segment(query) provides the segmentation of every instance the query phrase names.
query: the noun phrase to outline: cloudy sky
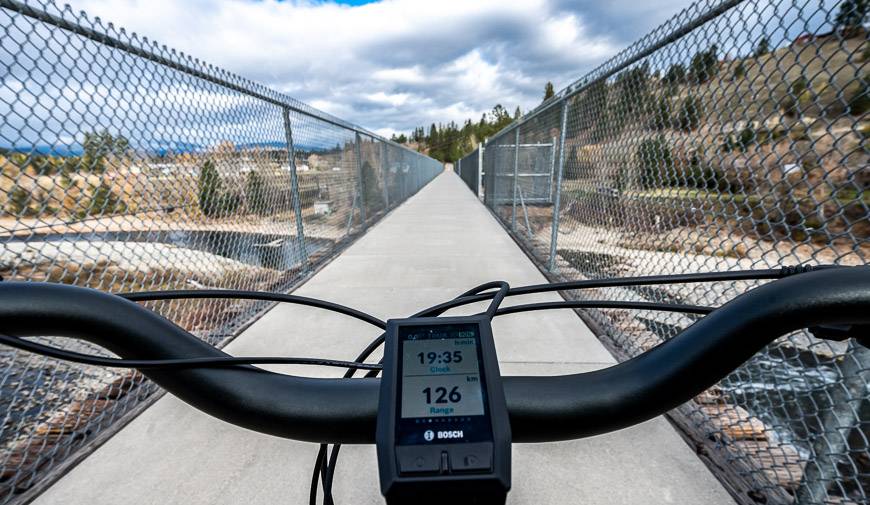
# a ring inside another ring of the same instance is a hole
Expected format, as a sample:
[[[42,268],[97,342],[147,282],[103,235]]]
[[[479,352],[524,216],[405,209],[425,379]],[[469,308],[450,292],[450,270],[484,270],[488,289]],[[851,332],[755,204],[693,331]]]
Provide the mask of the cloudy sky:
[[[545,82],[551,80],[560,89],[691,3],[687,0],[618,0],[605,3],[593,0],[384,0],[380,1],[172,0],[67,0],[73,7],[204,60],[270,86],[328,112],[382,134],[406,132],[419,125],[478,117],[498,102],[512,110],[519,104],[525,111],[540,102]]]

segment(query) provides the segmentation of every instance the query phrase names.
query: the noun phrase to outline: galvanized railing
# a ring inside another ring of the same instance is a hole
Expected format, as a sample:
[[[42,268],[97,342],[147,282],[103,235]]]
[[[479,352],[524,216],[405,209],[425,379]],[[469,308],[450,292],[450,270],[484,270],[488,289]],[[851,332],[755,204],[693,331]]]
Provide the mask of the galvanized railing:
[[[553,280],[772,267],[797,264],[866,264],[870,253],[870,143],[867,2],[713,1],[701,0],[489,140],[461,162],[462,175],[473,191],[481,169],[484,202]],[[870,495],[870,351],[855,344],[820,341],[804,332],[782,337],[709,391],[669,415],[741,503],[868,503]],[[598,310],[581,313],[619,360],[634,356],[667,339],[695,321],[693,317],[644,311]],[[703,285],[573,292],[571,296],[717,305],[758,284],[718,283]]]
[[[5,280],[64,282],[113,292],[205,287],[284,291],[296,285],[387,212],[407,199],[443,169],[438,162],[281,94],[124,31],[47,2],[0,0],[0,276]],[[136,372],[73,365],[6,348],[0,351],[0,504],[26,500],[156,397],[159,389]],[[148,305],[216,346],[228,342],[270,305],[245,301],[175,301]],[[59,339],[52,343],[99,353],[100,349]]]

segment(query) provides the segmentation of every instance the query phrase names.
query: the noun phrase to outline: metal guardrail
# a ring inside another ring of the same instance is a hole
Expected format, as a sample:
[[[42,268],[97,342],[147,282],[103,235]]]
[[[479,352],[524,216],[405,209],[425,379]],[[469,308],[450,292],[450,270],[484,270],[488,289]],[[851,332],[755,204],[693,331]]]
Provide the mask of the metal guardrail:
[[[299,283],[389,211],[419,190],[442,170],[440,163],[274,91],[144,39],[49,2],[0,0],[0,275],[3,279],[70,283],[113,292],[204,287],[284,291]],[[0,349],[0,503],[25,502],[155,397],[159,389],[136,372],[72,365],[9,349]],[[271,305],[247,301],[191,300],[147,304],[152,308],[215,345],[224,345]],[[101,348],[47,337],[55,345],[101,354]]]
[[[700,0],[482,145],[483,201],[553,280],[772,267],[794,264],[866,264],[870,253],[870,127],[868,4],[850,0],[809,5],[791,1],[729,1],[720,3]],[[823,342],[803,332],[782,337],[715,387],[668,415],[740,503],[870,503],[870,351],[854,344]],[[618,359],[626,359],[668,339],[693,322],[693,317],[644,311],[598,310],[580,313]],[[719,305],[757,283],[717,283],[705,285],[572,292],[572,297]],[[521,199],[521,174],[530,164],[507,146],[549,142],[556,137],[553,202],[531,205]],[[461,162],[464,168],[481,154],[477,150]]]

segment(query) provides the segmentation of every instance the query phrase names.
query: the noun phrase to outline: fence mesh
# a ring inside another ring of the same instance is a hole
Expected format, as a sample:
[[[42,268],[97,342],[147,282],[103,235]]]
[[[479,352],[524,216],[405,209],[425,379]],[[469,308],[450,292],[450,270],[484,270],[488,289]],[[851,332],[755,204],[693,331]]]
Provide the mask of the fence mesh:
[[[576,279],[774,267],[797,264],[863,265],[870,255],[870,145],[867,2],[847,0],[842,2],[737,1],[696,3],[487,142],[483,149],[486,178],[484,202],[554,279]],[[870,393],[870,351],[854,343],[822,341],[803,331],[778,339],[714,387],[669,415],[695,443],[700,453],[741,503],[868,503],[870,492]],[[582,314],[599,329],[602,341],[622,361],[667,340],[692,323],[694,317],[645,311],[597,310]],[[570,293],[573,297],[718,305],[759,284],[740,282],[648,288],[624,288]],[[554,200],[525,206],[514,190],[526,163],[546,163],[547,152],[538,151],[536,161],[514,160],[513,144],[546,143],[557,137]]]
[[[479,150],[475,150],[469,155],[464,158],[456,165],[459,175],[472,191],[475,195],[479,195],[480,185],[480,161]]]
[[[409,197],[441,171],[441,164],[287,97],[139,37],[46,2],[4,1],[0,1],[0,275],[2,279],[69,283],[113,292],[206,287],[285,291],[398,204]],[[73,365],[10,349],[0,349],[0,503],[14,502],[96,437],[109,431],[159,389],[136,372]],[[270,305],[248,301],[181,300],[149,303],[150,307],[213,344],[223,345]],[[43,337],[57,346],[104,355],[104,351],[89,344]]]

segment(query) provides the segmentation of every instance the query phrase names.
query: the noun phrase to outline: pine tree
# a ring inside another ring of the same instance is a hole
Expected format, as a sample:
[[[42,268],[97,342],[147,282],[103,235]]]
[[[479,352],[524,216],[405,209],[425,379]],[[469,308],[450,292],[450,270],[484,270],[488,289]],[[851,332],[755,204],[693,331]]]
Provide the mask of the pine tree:
[[[245,193],[248,210],[260,215],[267,215],[269,208],[269,203],[267,197],[267,192],[265,182],[260,174],[255,170],[249,171],[246,178]]]
[[[544,95],[543,100],[545,101],[555,96],[555,91],[552,82],[548,81],[545,86]]]
[[[858,34],[867,20],[868,10],[870,7],[870,0],[844,0],[840,5],[840,9],[835,19],[835,22],[839,31],[848,37],[854,36]]]
[[[198,199],[200,209],[204,215],[211,217],[219,215],[222,197],[222,182],[212,160],[208,160],[203,164],[198,181]]]
[[[717,74],[719,69],[718,64],[718,47],[714,44],[706,51],[699,52],[694,55],[691,61],[690,68],[692,79],[695,83],[705,83]]]
[[[94,190],[91,196],[87,209],[83,210],[84,214],[78,217],[83,217],[93,215],[110,215],[124,212],[126,209],[126,204],[111,188],[104,180]]]
[[[770,52],[770,48],[769,39],[766,37],[762,37],[759,41],[752,55],[757,58],[764,55],[768,54]]]
[[[686,72],[685,67],[681,64],[677,63],[672,65],[671,66],[662,78],[663,83],[670,85],[683,84],[686,78]]]

